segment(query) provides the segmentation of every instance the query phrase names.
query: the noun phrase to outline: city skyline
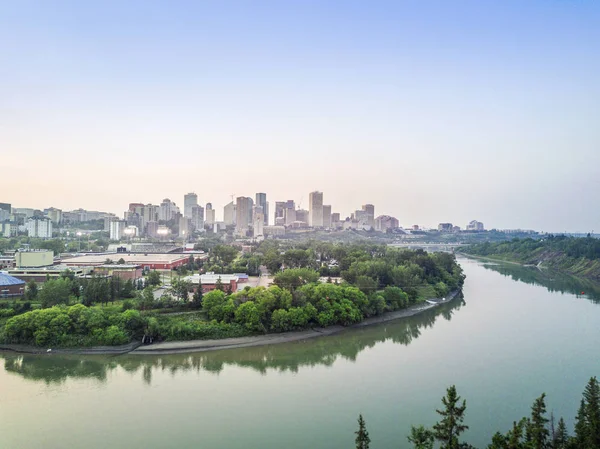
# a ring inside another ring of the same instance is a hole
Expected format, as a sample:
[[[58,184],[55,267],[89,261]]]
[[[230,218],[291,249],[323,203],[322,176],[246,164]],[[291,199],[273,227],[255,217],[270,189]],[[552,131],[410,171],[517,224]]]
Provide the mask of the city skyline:
[[[4,201],[38,208],[48,205],[69,209],[80,207],[114,211],[125,209],[124,196],[155,203],[167,194],[178,199],[191,190],[222,208],[232,193],[278,192],[272,197],[304,199],[311,189],[327,192],[326,203],[345,214],[368,201],[404,222],[435,225],[440,219],[464,224],[475,217],[500,228],[519,227],[555,231],[583,231],[600,228],[600,209],[589,206],[589,196],[600,190],[600,137],[596,121],[600,99],[600,60],[588,56],[600,53],[600,2],[444,2],[440,1],[406,2],[383,1],[372,4],[280,2],[182,2],[152,4],[135,2],[5,2],[0,8],[0,44],[5,70],[0,72],[0,143]]]

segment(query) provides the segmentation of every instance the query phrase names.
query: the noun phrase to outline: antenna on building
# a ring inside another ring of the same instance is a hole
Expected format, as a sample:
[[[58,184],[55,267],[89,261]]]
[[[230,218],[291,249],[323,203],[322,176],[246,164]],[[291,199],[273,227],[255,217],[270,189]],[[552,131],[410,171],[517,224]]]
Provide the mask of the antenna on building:
[[[233,193],[229,196],[231,197],[231,201],[233,202],[235,195],[235,193]]]
[[[301,209],[303,198],[303,196],[302,196],[299,201],[298,205],[298,209]]]

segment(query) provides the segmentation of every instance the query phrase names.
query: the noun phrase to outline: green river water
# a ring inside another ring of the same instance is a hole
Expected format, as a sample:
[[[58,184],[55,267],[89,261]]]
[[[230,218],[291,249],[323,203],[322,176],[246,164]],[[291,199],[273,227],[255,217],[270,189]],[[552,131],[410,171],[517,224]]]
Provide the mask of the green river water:
[[[546,391],[548,410],[572,423],[584,386],[591,375],[600,376],[600,288],[595,284],[512,265],[499,265],[460,259],[467,276],[463,297],[417,316],[302,342],[241,349],[158,356],[37,356],[0,353],[0,448],[106,448],[347,449],[353,447],[358,413],[364,414],[374,449],[410,447],[405,439],[411,424],[433,425],[445,388],[453,383],[467,402],[467,441],[483,449],[495,430],[507,431],[515,420],[528,413],[534,398]]]

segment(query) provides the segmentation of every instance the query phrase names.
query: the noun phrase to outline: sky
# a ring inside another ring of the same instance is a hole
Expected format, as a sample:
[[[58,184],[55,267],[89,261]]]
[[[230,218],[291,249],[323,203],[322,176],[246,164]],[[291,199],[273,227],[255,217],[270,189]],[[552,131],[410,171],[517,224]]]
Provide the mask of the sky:
[[[596,200],[600,189],[600,2],[588,0],[474,1],[333,1],[299,0],[273,1],[23,1],[0,1],[0,201],[19,207],[105,210],[121,215],[130,202],[158,203],[166,197],[183,206],[183,194],[194,190],[202,203],[212,202],[219,217],[232,196],[252,196],[265,191],[270,202],[293,199],[307,209],[309,191],[324,191],[324,202],[345,217],[365,203],[374,203],[376,213],[396,216],[402,225],[436,226],[441,221],[463,226],[475,218],[490,228],[522,228],[553,232],[600,232],[600,209]]]

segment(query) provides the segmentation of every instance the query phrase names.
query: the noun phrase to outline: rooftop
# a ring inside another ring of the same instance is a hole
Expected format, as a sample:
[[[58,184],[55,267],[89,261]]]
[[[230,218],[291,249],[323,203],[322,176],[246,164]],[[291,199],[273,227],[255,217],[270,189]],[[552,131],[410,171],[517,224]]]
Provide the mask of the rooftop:
[[[125,260],[125,264],[159,263],[171,263],[182,260],[186,260],[190,257],[180,253],[178,254],[150,254],[140,253],[136,254],[118,253],[109,253],[111,254],[93,255],[87,255],[69,258],[65,258],[61,261],[65,264],[72,264],[83,265],[87,264],[92,265],[105,265],[106,260],[109,259],[115,262],[121,259]]]
[[[0,286],[19,285],[24,285],[25,281],[22,280],[9,275],[5,273],[0,272]]]

